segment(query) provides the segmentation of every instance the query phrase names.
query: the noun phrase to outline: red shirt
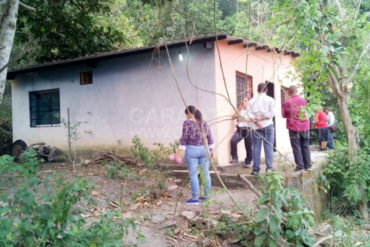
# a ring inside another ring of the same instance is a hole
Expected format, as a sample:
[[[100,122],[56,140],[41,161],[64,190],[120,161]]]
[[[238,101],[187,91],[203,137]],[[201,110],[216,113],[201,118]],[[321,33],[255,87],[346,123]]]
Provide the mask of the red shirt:
[[[318,121],[315,126],[317,128],[322,128],[327,127],[327,116],[323,111],[319,111],[316,115],[316,118]]]
[[[289,130],[296,131],[308,131],[310,128],[310,122],[308,117],[303,108],[307,105],[307,103],[305,99],[297,95],[293,95],[283,105],[282,109],[282,113],[283,117],[288,119],[287,120],[286,125]],[[301,119],[303,116],[304,120]]]

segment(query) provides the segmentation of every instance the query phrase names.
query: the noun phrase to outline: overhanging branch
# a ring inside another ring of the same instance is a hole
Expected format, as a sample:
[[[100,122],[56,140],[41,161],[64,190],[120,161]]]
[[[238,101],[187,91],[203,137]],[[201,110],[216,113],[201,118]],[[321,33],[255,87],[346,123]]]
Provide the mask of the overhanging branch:
[[[338,9],[340,16],[340,17],[343,22],[344,18],[344,13],[342,8],[338,0],[335,0],[335,3]]]
[[[24,3],[20,1],[19,0],[19,5],[27,9],[32,11],[36,11],[36,8],[35,8]]]
[[[355,76],[358,70],[362,59],[367,53],[370,48],[370,44],[369,42],[361,53],[357,63],[355,66],[354,70],[353,70],[351,75],[350,76],[346,81],[346,83],[348,83],[352,81],[354,76]]]

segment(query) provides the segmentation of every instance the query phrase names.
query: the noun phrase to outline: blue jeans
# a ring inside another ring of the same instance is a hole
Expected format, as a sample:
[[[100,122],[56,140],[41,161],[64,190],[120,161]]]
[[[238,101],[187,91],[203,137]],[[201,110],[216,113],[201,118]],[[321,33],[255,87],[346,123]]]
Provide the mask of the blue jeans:
[[[264,146],[265,156],[267,169],[272,169],[273,167],[273,156],[274,134],[274,127],[273,125],[269,125],[264,128],[260,129],[257,129],[253,131],[253,170],[257,172],[261,171],[260,170],[261,152],[262,140]]]
[[[331,131],[329,127],[328,132],[328,148],[333,149],[334,149],[334,132]]]
[[[204,177],[205,181],[204,189],[205,197],[208,197],[210,192],[211,186],[211,179],[209,169],[209,161],[206,154],[204,146],[200,146],[186,145],[185,158],[188,167],[190,179],[192,195],[192,198],[199,198],[199,190],[198,171],[198,167],[200,164],[202,171],[202,176]]]

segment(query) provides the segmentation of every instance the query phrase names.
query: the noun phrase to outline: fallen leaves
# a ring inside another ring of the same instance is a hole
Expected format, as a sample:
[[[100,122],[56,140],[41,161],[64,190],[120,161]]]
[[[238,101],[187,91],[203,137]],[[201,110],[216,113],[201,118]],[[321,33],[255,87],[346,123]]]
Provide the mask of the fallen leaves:
[[[92,208],[87,211],[88,212],[82,213],[81,212],[81,217],[86,218],[95,217],[99,217],[105,214],[106,212],[106,210],[102,208],[92,207]]]

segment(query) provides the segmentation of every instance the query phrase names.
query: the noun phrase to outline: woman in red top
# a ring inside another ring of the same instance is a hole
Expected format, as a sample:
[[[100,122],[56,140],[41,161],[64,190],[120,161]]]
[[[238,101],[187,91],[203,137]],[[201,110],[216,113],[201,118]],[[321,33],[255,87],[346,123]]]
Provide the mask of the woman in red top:
[[[328,136],[327,117],[325,113],[323,112],[322,107],[319,107],[316,114],[314,123],[316,128],[318,129],[318,134],[320,145],[320,150],[326,150],[327,146]]]

